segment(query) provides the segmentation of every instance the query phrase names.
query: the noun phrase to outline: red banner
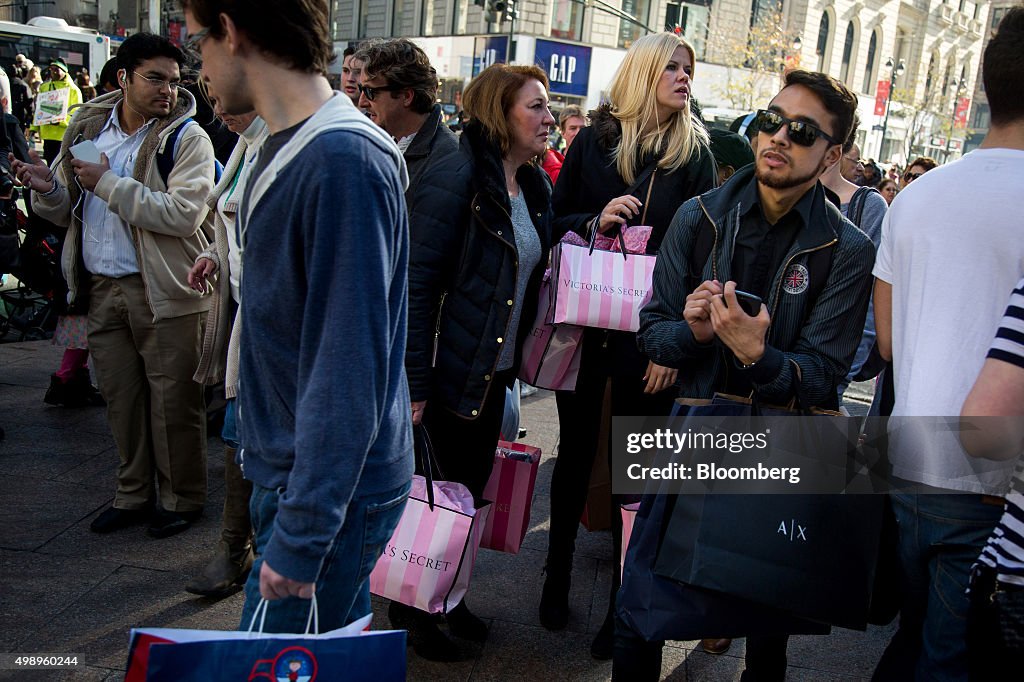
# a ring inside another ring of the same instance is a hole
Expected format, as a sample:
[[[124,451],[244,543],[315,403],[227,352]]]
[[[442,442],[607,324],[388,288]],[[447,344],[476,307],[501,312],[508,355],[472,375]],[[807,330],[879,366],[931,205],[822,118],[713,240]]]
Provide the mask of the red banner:
[[[886,107],[890,92],[890,81],[884,80],[880,80],[877,85],[874,115],[879,116],[884,116],[886,112]]]
[[[955,128],[964,129],[967,127],[967,120],[970,107],[970,98],[966,97],[962,97],[958,99],[954,117],[954,124]]]

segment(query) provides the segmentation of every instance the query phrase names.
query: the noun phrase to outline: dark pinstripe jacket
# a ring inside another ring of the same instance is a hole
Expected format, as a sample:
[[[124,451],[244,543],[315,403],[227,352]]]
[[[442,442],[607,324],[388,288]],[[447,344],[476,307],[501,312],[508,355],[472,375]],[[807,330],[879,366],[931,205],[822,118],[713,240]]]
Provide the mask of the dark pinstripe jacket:
[[[812,406],[836,408],[836,386],[848,371],[862,333],[870,292],[875,249],[869,238],[843,216],[826,198],[820,182],[813,190],[812,220],[798,234],[780,269],[775,274],[766,304],[771,318],[764,357],[750,369],[743,371],[729,349],[717,342],[698,344],[682,315],[686,297],[702,282],[713,278],[723,282],[733,279],[731,268],[734,244],[740,224],[739,195],[754,174],[752,165],[740,170],[722,186],[684,203],[675,215],[660,250],[654,273],[652,301],[641,311],[638,341],[642,349],[655,363],[680,369],[681,396],[706,399],[725,387],[730,372],[746,372],[763,402],[785,405],[794,395],[796,376],[790,358],[799,364],[803,391]],[[814,287],[799,279],[801,272],[814,277],[827,273],[809,273],[807,266],[811,254],[822,249],[833,249],[826,281],[815,302],[809,300]],[[691,272],[691,256],[699,231],[709,226],[714,231],[714,244],[701,272]],[[797,283],[782,280],[796,273]]]

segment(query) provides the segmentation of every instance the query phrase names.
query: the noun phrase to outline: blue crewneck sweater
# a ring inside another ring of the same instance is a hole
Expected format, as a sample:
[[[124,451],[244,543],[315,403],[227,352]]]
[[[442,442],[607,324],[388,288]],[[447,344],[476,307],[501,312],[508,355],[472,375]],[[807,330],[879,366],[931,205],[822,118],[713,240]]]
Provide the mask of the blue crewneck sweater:
[[[250,200],[245,228],[245,267],[242,284],[239,399],[243,470],[246,478],[266,488],[283,488],[271,539],[263,551],[264,560],[285,577],[304,582],[315,581],[354,497],[391,490],[410,480],[414,468],[409,399],[404,365],[407,297],[408,224],[404,199],[405,167],[392,141],[363,126],[336,98],[329,105],[337,116],[318,113],[284,146],[258,180]],[[337,125],[324,127],[325,117]]]

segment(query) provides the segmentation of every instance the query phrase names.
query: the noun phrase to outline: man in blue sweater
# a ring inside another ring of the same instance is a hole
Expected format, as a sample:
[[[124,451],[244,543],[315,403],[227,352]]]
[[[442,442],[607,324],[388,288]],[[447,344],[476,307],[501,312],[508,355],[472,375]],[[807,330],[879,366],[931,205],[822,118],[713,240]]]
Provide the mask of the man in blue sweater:
[[[370,613],[368,577],[402,513],[413,470],[410,409],[404,365],[407,295],[408,224],[403,194],[407,181],[406,166],[394,142],[355,108],[348,96],[333,92],[323,75],[333,57],[326,0],[187,0],[183,2],[190,38],[188,47],[203,59],[202,73],[228,115],[254,110],[265,120],[270,133],[259,154],[241,202],[238,218],[245,270],[241,287],[239,409],[241,445],[239,458],[245,477],[254,483],[251,505],[257,558],[246,586],[241,626],[246,629],[262,598],[269,601],[265,632],[304,632],[314,591],[318,599],[321,631],[339,627]]]

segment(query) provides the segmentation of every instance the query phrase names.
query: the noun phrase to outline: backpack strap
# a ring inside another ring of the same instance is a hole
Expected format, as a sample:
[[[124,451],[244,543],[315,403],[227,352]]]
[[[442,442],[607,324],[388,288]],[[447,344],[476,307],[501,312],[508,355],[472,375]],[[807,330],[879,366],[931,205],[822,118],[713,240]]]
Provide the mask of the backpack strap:
[[[189,117],[170,132],[162,149],[156,156],[156,162],[158,171],[166,187],[170,174],[174,166],[179,137],[182,131],[191,124],[199,125],[193,118]],[[223,173],[223,165],[216,159],[214,160],[215,170],[215,184],[219,182]]]
[[[847,211],[847,218],[860,229],[868,194],[869,195],[878,191],[873,187],[859,187],[851,198]]]

